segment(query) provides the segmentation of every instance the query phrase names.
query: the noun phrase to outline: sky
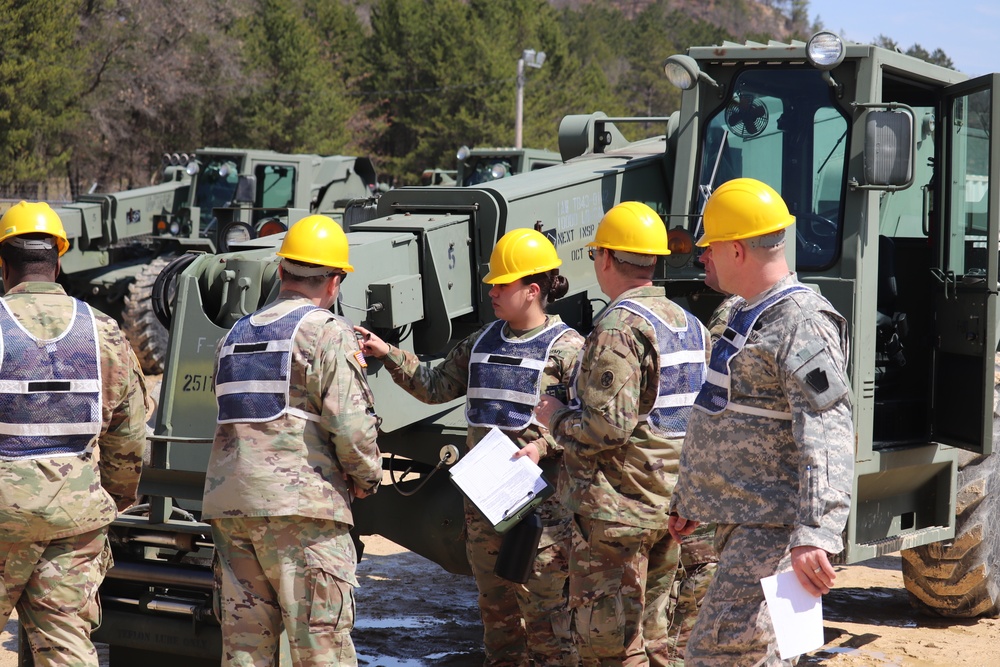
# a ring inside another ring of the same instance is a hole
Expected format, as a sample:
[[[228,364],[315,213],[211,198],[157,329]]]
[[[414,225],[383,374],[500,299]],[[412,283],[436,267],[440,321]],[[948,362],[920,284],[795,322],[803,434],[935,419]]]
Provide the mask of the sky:
[[[819,19],[825,28],[856,42],[871,43],[880,33],[890,37],[904,50],[918,43],[930,53],[940,47],[954,62],[955,68],[971,76],[976,76],[1000,70],[1000,54],[992,49],[1000,37],[1000,2],[991,0],[809,0],[810,19]]]

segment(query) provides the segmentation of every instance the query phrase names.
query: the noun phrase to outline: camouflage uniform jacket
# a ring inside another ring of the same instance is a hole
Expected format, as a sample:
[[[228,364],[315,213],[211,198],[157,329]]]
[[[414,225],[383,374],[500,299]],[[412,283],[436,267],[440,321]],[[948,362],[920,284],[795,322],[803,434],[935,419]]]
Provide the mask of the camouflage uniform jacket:
[[[430,404],[444,403],[465,395],[467,390],[469,362],[472,348],[487,327],[483,327],[462,341],[452,349],[440,365],[432,368],[422,365],[414,353],[391,347],[384,363],[396,383],[419,400]],[[569,383],[584,338],[571,329],[558,338],[553,345],[543,371],[540,390],[543,395],[550,386]],[[533,421],[516,435],[508,433],[520,448],[535,443],[542,458],[562,452],[547,430]],[[514,332],[505,324],[503,330],[504,335],[513,339],[528,338],[554,323],[562,321],[558,316],[547,315],[545,324],[525,332]],[[470,449],[487,434],[489,429],[482,427],[468,427],[467,444]]]
[[[653,328],[645,319],[629,311],[613,306],[625,299],[635,301],[658,315],[672,327],[687,327],[686,311],[666,298],[663,288],[647,286],[626,291],[610,304],[586,340],[576,385],[580,409],[562,408],[550,419],[554,435],[565,450],[560,486],[564,503],[575,513],[592,518],[652,529],[666,529],[668,518],[667,508],[676,479],[682,438],[664,438],[653,433],[647,423],[639,420],[640,415],[648,414],[657,398],[660,374],[659,352]]]
[[[95,310],[102,385],[102,433],[96,437],[97,447],[85,455],[9,461],[0,461],[0,540],[21,542],[44,541],[86,533],[109,524],[115,519],[118,509],[124,509],[135,501],[146,437],[146,390],[143,376],[133,352],[115,321]],[[58,284],[45,282],[25,282],[11,288],[4,298],[19,323],[34,337],[44,340],[55,339],[70,327],[73,301]]]
[[[745,347],[730,360],[730,400],[740,404],[792,414],[791,421],[725,410],[715,416],[696,407],[689,424],[681,461],[681,474],[671,509],[686,519],[733,524],[774,524],[794,526],[790,547],[812,545],[837,554],[843,547],[841,535],[848,516],[853,473],[854,435],[846,369],[848,346],[846,322],[826,299],[809,289],[786,297],[763,312],[749,335]],[[793,273],[750,302],[749,307],[797,281]],[[825,376],[826,390],[816,386],[819,375]]]
[[[304,317],[293,342],[288,406],[320,416],[319,422],[286,413],[269,422],[218,424],[207,469],[203,508],[203,518],[282,516],[295,516],[336,521],[354,525],[346,474],[360,490],[375,489],[382,478],[381,457],[376,441],[377,419],[357,340],[350,325],[326,311],[316,311]],[[269,323],[294,309],[312,303],[302,297],[282,297],[253,314],[255,323]]]

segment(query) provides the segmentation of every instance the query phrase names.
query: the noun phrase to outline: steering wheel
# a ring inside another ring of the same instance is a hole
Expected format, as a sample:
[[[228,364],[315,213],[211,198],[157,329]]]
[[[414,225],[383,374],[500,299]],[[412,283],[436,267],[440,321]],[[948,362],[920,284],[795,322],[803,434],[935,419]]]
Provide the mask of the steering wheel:
[[[839,227],[836,222],[817,213],[806,213],[796,214],[796,232],[797,252],[813,259],[821,261],[833,257]]]

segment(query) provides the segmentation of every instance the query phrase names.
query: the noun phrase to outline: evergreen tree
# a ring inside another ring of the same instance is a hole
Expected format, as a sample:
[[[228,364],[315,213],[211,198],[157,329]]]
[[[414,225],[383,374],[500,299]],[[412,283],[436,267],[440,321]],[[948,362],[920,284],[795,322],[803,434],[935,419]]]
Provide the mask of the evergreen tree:
[[[241,37],[251,83],[242,100],[243,114],[238,125],[243,132],[239,142],[247,147],[271,149],[282,152],[313,152],[325,154],[343,152],[350,142],[346,127],[358,103],[346,94],[345,84],[330,56],[335,50],[333,45],[322,41],[316,23],[307,19],[304,9],[300,4],[281,0],[260,0],[256,11],[244,20],[236,32]]]
[[[78,22],[73,5],[59,0],[33,0],[15,3],[0,3],[0,22],[4,27],[4,35],[0,43],[0,185],[7,196],[46,197],[45,182],[50,175],[57,173],[66,165],[71,154],[71,147],[65,140],[65,132],[81,118],[78,102],[81,91],[79,51],[73,46],[77,36]]]

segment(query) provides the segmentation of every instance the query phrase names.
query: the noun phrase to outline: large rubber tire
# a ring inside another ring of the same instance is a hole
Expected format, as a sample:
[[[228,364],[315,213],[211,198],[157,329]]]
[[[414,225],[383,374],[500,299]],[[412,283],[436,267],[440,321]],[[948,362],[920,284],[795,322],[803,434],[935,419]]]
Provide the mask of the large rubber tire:
[[[984,456],[963,452],[959,455],[958,488],[956,502],[956,535],[954,539],[902,551],[902,569],[905,585],[913,606],[925,614],[955,618],[996,617],[1000,612],[1000,525],[994,512],[1000,488],[999,483],[1000,453]],[[999,420],[994,399],[994,442],[997,442]]]
[[[122,313],[122,328],[134,350],[144,373],[153,375],[162,373],[168,350],[169,339],[167,330],[158,320],[153,311],[151,299],[153,284],[156,278],[173,258],[164,257],[155,259],[140,270],[133,282],[129,284],[124,300],[124,307]]]

